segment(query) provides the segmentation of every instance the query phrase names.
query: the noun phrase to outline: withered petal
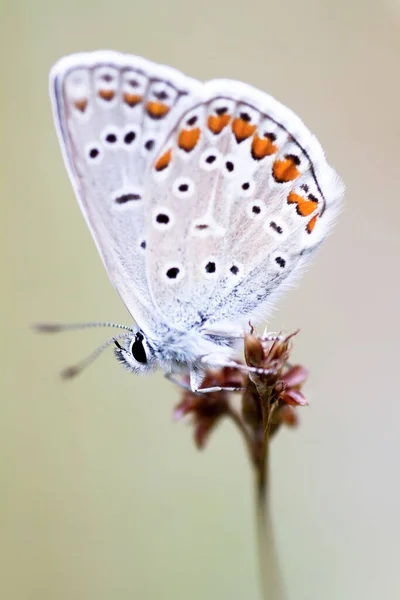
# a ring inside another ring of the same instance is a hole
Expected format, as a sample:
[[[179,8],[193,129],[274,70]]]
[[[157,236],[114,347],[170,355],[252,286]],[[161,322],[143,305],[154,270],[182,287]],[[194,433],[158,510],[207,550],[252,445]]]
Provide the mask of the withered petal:
[[[295,407],[287,404],[281,407],[279,413],[280,421],[285,425],[289,427],[296,427],[299,423],[299,419]]]
[[[208,419],[206,418],[202,418],[195,421],[194,435],[195,443],[198,449],[203,449],[209,437],[211,432],[215,426],[218,419],[212,418]]]
[[[308,376],[308,372],[305,368],[300,365],[295,365],[288,370],[285,374],[281,376],[281,380],[285,382],[288,386],[293,387],[298,386],[305,382]]]
[[[247,364],[251,366],[261,366],[264,359],[264,350],[260,339],[253,335],[246,335],[244,345],[245,359]]]
[[[305,397],[301,392],[291,389],[285,391],[281,397],[282,401],[287,404],[296,406],[297,405],[304,406],[308,405],[308,402]]]
[[[183,400],[175,408],[173,414],[173,418],[176,422],[181,419],[188,414],[196,410],[198,404],[197,397],[189,393],[185,393]]]

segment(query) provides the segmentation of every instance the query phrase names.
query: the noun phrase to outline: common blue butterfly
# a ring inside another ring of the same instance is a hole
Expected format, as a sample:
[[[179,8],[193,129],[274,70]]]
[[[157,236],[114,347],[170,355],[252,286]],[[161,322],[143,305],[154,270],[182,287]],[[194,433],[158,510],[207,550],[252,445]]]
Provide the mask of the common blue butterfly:
[[[190,373],[190,387],[198,392],[207,368],[235,365],[236,345],[250,319],[264,318],[278,294],[298,275],[326,236],[336,216],[344,190],[341,180],[327,163],[319,142],[293,112],[262,91],[237,81],[218,79],[202,83],[168,67],[141,58],[105,50],[66,56],[53,67],[50,78],[50,92],[61,149],[74,190],[110,278],[137,325],[115,340],[117,358],[133,373],[143,373],[159,367],[168,375]]]

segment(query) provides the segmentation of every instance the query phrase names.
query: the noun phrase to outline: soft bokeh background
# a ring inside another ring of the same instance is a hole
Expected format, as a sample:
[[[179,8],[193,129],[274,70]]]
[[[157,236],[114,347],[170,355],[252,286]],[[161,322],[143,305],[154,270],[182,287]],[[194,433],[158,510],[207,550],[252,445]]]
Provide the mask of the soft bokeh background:
[[[140,379],[123,372],[110,355],[103,357],[78,380],[63,384],[56,375],[61,367],[85,355],[107,333],[85,332],[49,338],[36,336],[27,327],[36,320],[129,320],[98,257],[67,178],[53,127],[47,92],[47,73],[53,62],[65,53],[106,47],[139,54],[172,65],[200,79],[225,76],[242,79],[269,92],[298,112],[323,143],[329,158],[347,184],[346,206],[338,225],[300,285],[285,298],[271,320],[270,328],[303,329],[296,342],[296,358],[312,369],[307,391],[312,406],[301,411],[301,428],[281,433],[272,446],[273,510],[280,556],[291,600],[370,600],[400,597],[398,569],[400,524],[400,402],[398,390],[399,304],[399,106],[400,6],[395,0],[311,1],[180,1],[10,0],[1,4],[1,260],[2,264],[1,405],[1,559],[0,596],[10,600],[209,599],[258,599],[251,477],[240,438],[229,424],[222,426],[202,455],[194,449],[189,428],[170,419],[179,392],[160,375]]]

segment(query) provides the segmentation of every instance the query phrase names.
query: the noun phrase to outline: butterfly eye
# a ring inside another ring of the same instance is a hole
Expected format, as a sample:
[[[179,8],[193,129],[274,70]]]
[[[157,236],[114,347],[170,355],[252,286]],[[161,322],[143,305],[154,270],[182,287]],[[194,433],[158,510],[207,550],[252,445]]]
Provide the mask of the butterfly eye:
[[[142,364],[147,364],[147,357],[143,342],[144,337],[139,331],[132,342],[130,349],[132,355],[134,359],[138,362]]]

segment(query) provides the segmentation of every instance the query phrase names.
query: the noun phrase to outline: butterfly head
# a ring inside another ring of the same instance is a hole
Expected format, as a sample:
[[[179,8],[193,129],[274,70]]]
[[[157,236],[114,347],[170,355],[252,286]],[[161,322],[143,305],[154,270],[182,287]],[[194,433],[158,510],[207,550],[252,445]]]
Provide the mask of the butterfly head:
[[[117,359],[124,367],[135,374],[139,374],[151,371],[155,369],[157,365],[157,360],[154,349],[149,343],[144,334],[140,329],[125,338],[121,344],[116,340],[114,340],[115,346],[114,352]]]

